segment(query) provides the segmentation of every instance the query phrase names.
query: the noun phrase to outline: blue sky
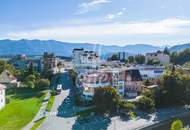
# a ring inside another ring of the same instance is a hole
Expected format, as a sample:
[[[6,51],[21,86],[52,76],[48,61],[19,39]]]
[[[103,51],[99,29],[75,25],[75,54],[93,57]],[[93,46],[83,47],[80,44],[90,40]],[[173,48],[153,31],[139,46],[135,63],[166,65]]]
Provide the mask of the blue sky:
[[[70,42],[87,42],[104,44],[109,45],[119,45],[136,44],[141,43],[157,45],[169,45],[180,44],[190,42],[190,7],[189,9],[190,1],[188,0],[0,0],[0,39],[10,38],[11,39],[52,39]]]

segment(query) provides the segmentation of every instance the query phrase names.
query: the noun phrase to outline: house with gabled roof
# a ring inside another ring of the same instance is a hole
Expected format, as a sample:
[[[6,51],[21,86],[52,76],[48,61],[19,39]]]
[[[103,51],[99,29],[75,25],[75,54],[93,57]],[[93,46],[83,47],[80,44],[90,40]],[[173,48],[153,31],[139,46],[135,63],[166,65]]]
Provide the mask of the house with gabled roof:
[[[0,75],[0,84],[3,84],[7,86],[8,87],[12,87],[17,85],[17,78],[11,74],[8,70],[4,70]]]

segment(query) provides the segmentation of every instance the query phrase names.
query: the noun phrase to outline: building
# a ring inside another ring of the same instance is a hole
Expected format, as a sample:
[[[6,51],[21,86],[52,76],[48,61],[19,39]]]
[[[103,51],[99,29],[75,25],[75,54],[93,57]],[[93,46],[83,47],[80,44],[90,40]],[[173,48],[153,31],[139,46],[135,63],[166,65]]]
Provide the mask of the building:
[[[135,68],[138,69],[143,79],[146,79],[151,78],[152,79],[159,78],[164,74],[165,68],[166,67],[162,66],[157,65],[159,66],[151,65],[144,65],[138,66],[138,65],[134,67],[131,68]]]
[[[16,77],[13,76],[8,70],[4,70],[0,75],[0,84],[4,84],[5,85],[8,87],[16,87],[18,84]]]
[[[5,106],[6,102],[5,93],[6,86],[5,86],[2,84],[0,84],[0,109],[1,109]]]
[[[119,52],[119,60],[123,62],[128,58],[128,53],[124,52]]]
[[[78,74],[89,72],[91,70],[97,70],[99,67],[100,62],[100,58],[96,52],[92,51],[84,51],[84,49],[82,48],[78,49],[74,49],[73,52],[73,63],[74,67],[76,70]]]
[[[146,64],[147,63],[151,60],[159,62],[161,64],[169,64],[170,63],[170,59],[169,55],[162,53],[164,52],[159,52],[159,51],[155,53],[147,53],[145,57]]]
[[[28,66],[30,66],[32,64],[35,70],[39,72],[41,71],[41,62],[40,57],[28,57],[25,55],[18,55],[9,60],[10,63],[17,69],[23,70],[24,69],[28,68]]]
[[[50,71],[52,73],[56,73],[58,69],[58,64],[60,61],[58,57],[57,59],[56,55],[55,57],[53,53],[48,53],[46,51],[40,61],[41,63],[41,72],[48,71]]]
[[[134,92],[136,92],[136,94],[142,91],[142,79],[140,74],[138,70],[130,69],[123,67],[121,68],[108,68],[96,71],[95,72],[82,75],[79,79],[78,88],[79,86],[82,90],[82,98],[85,99],[90,100],[92,99],[96,88],[99,87],[105,87],[110,86],[116,88],[119,94],[125,97],[126,96],[133,91]]]

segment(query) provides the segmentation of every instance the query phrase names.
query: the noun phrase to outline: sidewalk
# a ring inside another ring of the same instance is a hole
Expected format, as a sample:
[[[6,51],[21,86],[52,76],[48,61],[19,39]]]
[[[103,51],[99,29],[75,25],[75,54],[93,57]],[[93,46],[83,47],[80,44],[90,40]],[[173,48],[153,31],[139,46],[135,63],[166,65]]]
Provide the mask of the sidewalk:
[[[49,90],[48,92],[42,103],[42,105],[40,109],[32,121],[23,128],[22,130],[30,130],[35,123],[37,121],[46,116],[46,107],[48,103],[50,97],[51,95]]]

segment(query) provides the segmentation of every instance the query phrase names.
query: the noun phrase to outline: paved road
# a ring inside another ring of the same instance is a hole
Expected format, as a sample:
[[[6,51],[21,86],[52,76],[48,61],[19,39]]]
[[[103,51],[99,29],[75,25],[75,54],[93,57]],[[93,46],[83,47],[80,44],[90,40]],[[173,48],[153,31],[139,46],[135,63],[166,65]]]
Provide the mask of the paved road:
[[[71,130],[72,128],[72,126],[75,122],[75,117],[73,117],[75,108],[73,105],[73,102],[71,96],[68,95],[72,94],[70,92],[72,87],[72,83],[69,77],[67,72],[66,72],[61,75],[61,81],[63,85],[63,89],[61,94],[56,96],[55,99],[55,101],[51,111],[48,115],[48,116],[44,122],[39,129],[40,130]]]

